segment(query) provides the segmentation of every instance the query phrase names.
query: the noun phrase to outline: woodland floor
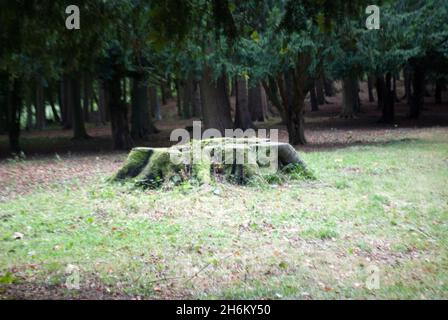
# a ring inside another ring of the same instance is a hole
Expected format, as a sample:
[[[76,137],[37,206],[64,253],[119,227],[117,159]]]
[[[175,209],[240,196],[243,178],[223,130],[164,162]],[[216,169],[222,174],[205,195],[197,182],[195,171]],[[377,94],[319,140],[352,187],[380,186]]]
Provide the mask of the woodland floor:
[[[170,190],[140,191],[125,185],[111,185],[104,180],[122,165],[127,153],[111,151],[108,127],[90,127],[91,141],[70,141],[71,132],[52,129],[24,134],[22,139],[27,159],[5,158],[6,137],[0,137],[0,207],[0,298],[39,299],[122,299],[203,298],[330,299],[412,298],[423,299],[448,299],[448,105],[436,106],[428,99],[422,118],[416,122],[406,119],[407,106],[397,105],[397,124],[389,125],[378,124],[379,113],[374,105],[367,103],[363,90],[363,112],[354,119],[338,119],[339,98],[327,98],[331,102],[315,113],[308,112],[306,133],[309,145],[297,149],[317,177],[316,181],[291,182],[283,185],[235,186],[225,184],[198,188],[185,184]],[[178,122],[172,104],[164,107],[164,121],[156,124],[162,132],[152,137],[150,146],[166,146],[171,129],[190,125],[191,120]],[[80,268],[80,290],[66,289],[66,267],[70,264]],[[380,288],[373,290],[365,288],[370,267],[379,269]],[[281,139],[286,140],[287,134],[276,117],[262,126],[282,129]],[[24,236],[14,240],[16,231]]]

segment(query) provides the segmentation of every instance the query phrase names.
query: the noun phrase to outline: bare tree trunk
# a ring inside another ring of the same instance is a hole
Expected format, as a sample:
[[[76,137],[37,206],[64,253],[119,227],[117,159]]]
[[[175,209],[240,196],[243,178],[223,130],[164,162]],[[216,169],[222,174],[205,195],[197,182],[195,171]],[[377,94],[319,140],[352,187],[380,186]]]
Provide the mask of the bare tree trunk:
[[[73,104],[73,95],[72,84],[68,75],[64,75],[62,81],[62,103],[63,105],[61,109],[62,116],[64,127],[64,129],[71,129],[72,127]]]
[[[325,94],[327,97],[331,97],[335,95],[334,90],[333,81],[332,81],[329,79],[324,79],[324,88]]]
[[[444,87],[444,82],[442,79],[438,79],[436,80],[435,89],[435,103],[438,104],[442,104],[442,94]]]
[[[235,123],[235,127],[244,130],[255,127],[252,121],[250,111],[249,113],[248,97],[248,93],[247,80],[242,77],[237,77],[234,87],[235,87],[236,102]]]
[[[325,103],[324,85],[324,81],[322,77],[319,77],[315,82],[315,92],[318,105],[324,105]]]
[[[158,121],[162,120],[161,110],[159,100],[158,101],[157,87],[155,86],[150,86],[148,90],[149,90],[149,102],[152,115],[156,121]]]
[[[21,150],[19,142],[20,130],[20,119],[22,104],[22,88],[23,84],[21,78],[17,78],[13,80],[12,90],[8,99],[7,106],[7,120],[8,126],[9,144],[9,148],[11,153],[20,153]]]
[[[93,93],[92,81],[91,77],[87,74],[84,74],[83,81],[83,106],[84,118],[85,122],[89,122],[89,115],[91,110],[91,106]]]
[[[134,140],[148,140],[150,134],[156,132],[152,119],[150,111],[148,95],[148,88],[144,81],[143,76],[137,76],[132,80],[131,95],[131,104],[132,108],[131,119],[131,135]]]
[[[109,103],[108,94],[106,90],[105,89],[105,81],[101,80],[100,79],[98,85],[99,91],[99,97],[98,106],[99,120],[102,124],[106,124],[107,120],[107,111]]]
[[[374,77],[372,75],[368,75],[368,82],[367,80],[368,86],[368,90],[369,102],[373,102],[375,101],[373,93],[374,81]]]
[[[54,96],[54,84],[52,81],[51,85],[48,86],[46,93],[47,99],[50,105],[52,111],[54,122],[59,123],[61,123],[61,119],[56,108]]]
[[[33,128],[33,106],[31,94],[28,89],[25,95],[25,100],[27,115],[27,120],[26,131],[31,131]]]
[[[254,86],[249,88],[248,94],[248,98],[249,110],[251,114],[252,121],[258,121],[260,122],[265,121],[266,116],[265,112],[267,109],[266,101],[267,100],[263,99],[262,93],[263,94],[261,85],[258,83]]]
[[[35,107],[36,109],[36,129],[38,130],[42,130],[45,128],[46,122],[45,109],[44,90],[42,82],[42,79],[38,78],[36,81]]]
[[[225,129],[233,128],[230,109],[230,102],[226,90],[226,80],[224,76],[220,76],[217,81],[213,81],[211,68],[208,66],[204,66],[203,75],[200,84],[202,108],[202,118],[206,129],[213,128],[218,130],[223,134],[225,133]]]
[[[341,117],[344,118],[353,118],[355,113],[358,108],[358,102],[359,104],[358,97],[359,99],[358,92],[359,88],[357,84],[358,81],[357,78],[352,76],[353,77],[347,77],[343,79],[343,99]]]
[[[127,150],[133,147],[133,141],[131,137],[129,132],[128,115],[128,111],[126,105],[122,99],[122,87],[120,75],[114,74],[111,78],[106,81],[105,85],[105,89],[109,96],[109,104],[111,121],[113,144],[115,150]]]
[[[415,119],[419,117],[421,112],[422,107],[424,102],[425,86],[425,76],[424,69],[418,61],[414,67],[412,82],[413,91],[410,108],[410,117]]]
[[[85,128],[83,111],[81,104],[81,85],[80,74],[76,73],[73,78],[70,79],[72,90],[73,90],[72,95],[73,103],[72,101],[73,107],[73,139],[80,140],[89,138]]]
[[[391,73],[389,71],[386,75],[385,85],[383,87],[384,91],[383,95],[384,101],[383,100],[382,122],[389,123],[393,123],[394,119],[394,110],[395,96],[395,92],[393,88],[392,77]]]
[[[288,131],[290,144],[295,145],[302,145],[307,143],[304,132],[305,97],[307,92],[311,88],[311,84],[307,89],[307,76],[296,74],[295,70],[290,70],[284,73],[284,84],[280,84],[280,88],[286,116],[286,123]],[[299,73],[305,70],[298,70]]]
[[[200,88],[199,83],[195,81],[194,84],[194,88],[193,107],[193,116],[196,117],[201,117],[202,112],[201,97]]]
[[[312,112],[316,112],[319,111],[318,101],[316,93],[316,90],[315,81],[314,84],[312,88],[310,90],[310,98],[311,110]]]

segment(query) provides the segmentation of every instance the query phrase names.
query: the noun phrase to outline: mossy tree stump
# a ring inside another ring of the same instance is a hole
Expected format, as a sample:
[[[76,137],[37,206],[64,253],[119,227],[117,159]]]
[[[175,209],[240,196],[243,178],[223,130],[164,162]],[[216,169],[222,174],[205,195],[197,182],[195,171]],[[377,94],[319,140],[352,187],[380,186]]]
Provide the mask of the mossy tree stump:
[[[112,181],[123,181],[128,180],[133,181],[136,185],[156,188],[169,181],[176,184],[186,181],[190,181],[200,184],[206,184],[216,181],[227,181],[239,184],[245,184],[257,178],[264,178],[279,175],[299,175],[303,177],[310,177],[311,175],[293,147],[286,143],[271,142],[267,139],[251,138],[218,138],[203,140],[194,140],[188,144],[175,146],[170,148],[134,148],[130,153],[123,167],[112,177]]]

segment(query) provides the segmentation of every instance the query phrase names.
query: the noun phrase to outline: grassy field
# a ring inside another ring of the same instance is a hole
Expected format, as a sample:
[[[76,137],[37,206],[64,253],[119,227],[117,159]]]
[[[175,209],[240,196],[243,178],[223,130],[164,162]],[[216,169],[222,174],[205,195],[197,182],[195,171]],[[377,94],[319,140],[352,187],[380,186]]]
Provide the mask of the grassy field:
[[[129,185],[110,185],[104,180],[124,160],[125,154],[117,154],[105,159],[116,164],[105,170],[102,159],[88,169],[82,169],[71,178],[35,186],[28,192],[3,199],[0,203],[0,298],[188,298],[349,299],[427,299],[448,299],[448,130],[440,128],[419,130],[367,145],[300,153],[318,178],[314,181],[292,181],[283,185],[236,186],[222,185],[195,187],[184,185],[171,190],[147,191],[134,190]],[[79,268],[80,288],[70,290],[66,288],[68,264]],[[36,165],[36,160],[11,160],[0,163],[6,171]],[[46,161],[71,169],[77,162],[51,158]],[[379,287],[369,289],[365,282],[378,275]]]

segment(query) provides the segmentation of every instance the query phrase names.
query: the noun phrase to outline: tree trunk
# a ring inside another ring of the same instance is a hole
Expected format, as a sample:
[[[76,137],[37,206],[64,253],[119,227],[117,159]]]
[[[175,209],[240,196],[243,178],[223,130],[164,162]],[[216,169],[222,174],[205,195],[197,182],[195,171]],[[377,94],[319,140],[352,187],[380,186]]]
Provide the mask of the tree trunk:
[[[83,78],[83,106],[84,118],[85,122],[89,122],[89,115],[91,110],[91,106],[93,93],[93,86],[91,77],[87,74],[85,74]]]
[[[182,96],[181,89],[181,85],[179,80],[177,79],[176,78],[175,84],[176,96],[176,100],[177,112],[179,117],[182,118],[183,113],[183,109],[181,94]]]
[[[27,114],[27,118],[26,131],[31,131],[33,128],[33,106],[31,94],[28,89],[25,95],[25,101]]]
[[[315,81],[315,89],[317,101],[318,105],[324,105],[325,103],[324,84],[324,79],[321,77]]]
[[[383,86],[383,101],[382,118],[382,122],[389,123],[393,123],[394,121],[394,110],[395,96],[395,92],[393,88],[392,77],[391,73],[389,71],[386,75],[386,79],[384,83],[384,79],[381,75],[381,80],[379,80],[383,82],[382,88]]]
[[[304,132],[305,94],[307,92],[306,83],[307,81],[305,75],[298,75],[295,74],[294,70],[290,70],[284,73],[284,85],[281,85],[282,99],[285,105],[286,121],[289,137],[290,144],[295,145],[302,145],[307,143]],[[302,79],[297,79],[300,76]]]
[[[218,130],[223,134],[225,133],[225,129],[233,128],[233,126],[230,109],[230,102],[226,92],[226,80],[224,76],[220,76],[216,81],[213,80],[212,75],[212,71],[210,67],[204,66],[203,76],[200,83],[202,110],[202,117],[205,129],[213,128]]]
[[[343,101],[341,117],[344,118],[353,118],[354,114],[358,108],[359,99],[358,92],[358,87],[357,83],[358,81],[356,77],[347,77],[343,79]]]
[[[397,88],[396,83],[398,75],[396,75],[398,74],[394,75],[392,79],[394,80],[392,82],[393,86],[394,98],[394,102],[400,102],[400,100],[397,95]]]
[[[242,77],[237,77],[234,85],[236,98],[235,127],[244,130],[255,127],[252,121],[250,111],[249,113],[248,97],[248,93],[247,80]]]
[[[375,101],[373,93],[374,79],[375,78],[371,75],[368,75],[368,90],[369,102],[373,102]]]
[[[71,129],[72,127],[73,105],[73,96],[72,83],[68,75],[64,75],[63,77],[62,84],[62,105],[63,103],[61,110],[64,127],[64,129]]]
[[[329,97],[330,97],[334,96],[334,90],[333,81],[332,81],[329,79],[324,79],[324,87],[325,95]]]
[[[128,112],[126,105],[122,99],[122,90],[121,79],[119,75],[115,74],[105,82],[105,90],[110,98],[108,100],[109,104],[112,132],[113,144],[114,150],[127,150],[133,147],[133,142],[129,132],[128,117]]]
[[[161,99],[162,105],[166,105],[167,103],[167,99],[166,88],[164,84],[162,84],[160,85],[161,95]]]
[[[425,76],[423,67],[417,62],[414,67],[412,82],[413,93],[412,96],[410,108],[410,118],[417,119],[420,115],[422,107],[424,102],[425,86]]]
[[[412,84],[411,79],[412,81],[412,76],[409,65],[404,69],[403,74],[404,72],[404,80],[405,96],[404,94],[403,99],[406,98],[407,100],[407,104],[409,105],[411,104],[412,96],[412,92],[411,88]]]
[[[191,77],[185,81],[181,83],[180,83],[181,105],[182,105],[181,116],[183,119],[187,119],[191,118],[193,112],[194,88],[194,81]]]
[[[46,92],[47,99],[50,105],[52,111],[54,123],[60,123],[61,121],[60,117],[56,108],[54,96],[54,86],[50,85],[49,85]]]
[[[109,99],[107,90],[105,88],[106,83],[102,80],[99,80],[98,86],[99,96],[98,106],[99,120],[103,125],[106,124],[107,120],[108,120],[107,116],[108,112],[107,113],[109,103]]]
[[[7,114],[8,131],[9,139],[9,148],[11,153],[16,153],[17,155],[21,151],[19,142],[20,130],[20,119],[22,104],[22,79],[17,78],[13,81],[12,90],[10,93],[10,98],[8,99]]]
[[[442,104],[442,94],[444,86],[444,82],[442,79],[438,79],[436,80],[435,89],[435,103],[438,104]]]
[[[201,117],[202,112],[201,97],[200,88],[199,83],[195,81],[194,84],[194,88],[193,107],[193,116],[196,117]]]
[[[315,82],[313,86],[310,90],[310,98],[311,110],[312,112],[316,112],[319,111],[319,106],[317,97],[316,92],[316,87]]]
[[[258,82],[256,85],[250,88],[249,87],[248,96],[248,103],[252,121],[257,121],[261,122],[265,121],[266,114],[265,112],[267,109],[266,101],[267,100],[263,99],[262,93],[263,94],[261,85]]]
[[[35,106],[36,110],[36,129],[38,130],[42,130],[45,128],[46,122],[45,109],[44,90],[42,82],[42,79],[38,78],[36,82]]]
[[[158,101],[157,87],[153,85],[149,87],[148,91],[149,97],[149,102],[152,115],[155,120],[158,121],[162,120],[161,110],[159,100]]]
[[[148,140],[150,134],[156,131],[152,121],[149,104],[148,93],[148,89],[146,85],[142,76],[137,76],[132,80],[131,97],[131,104],[132,108],[131,119],[131,135],[134,140]]]
[[[70,79],[72,91],[73,119],[73,139],[80,140],[89,138],[89,137],[86,131],[84,121],[84,117],[81,102],[81,85],[80,74],[75,74],[73,78]]]

